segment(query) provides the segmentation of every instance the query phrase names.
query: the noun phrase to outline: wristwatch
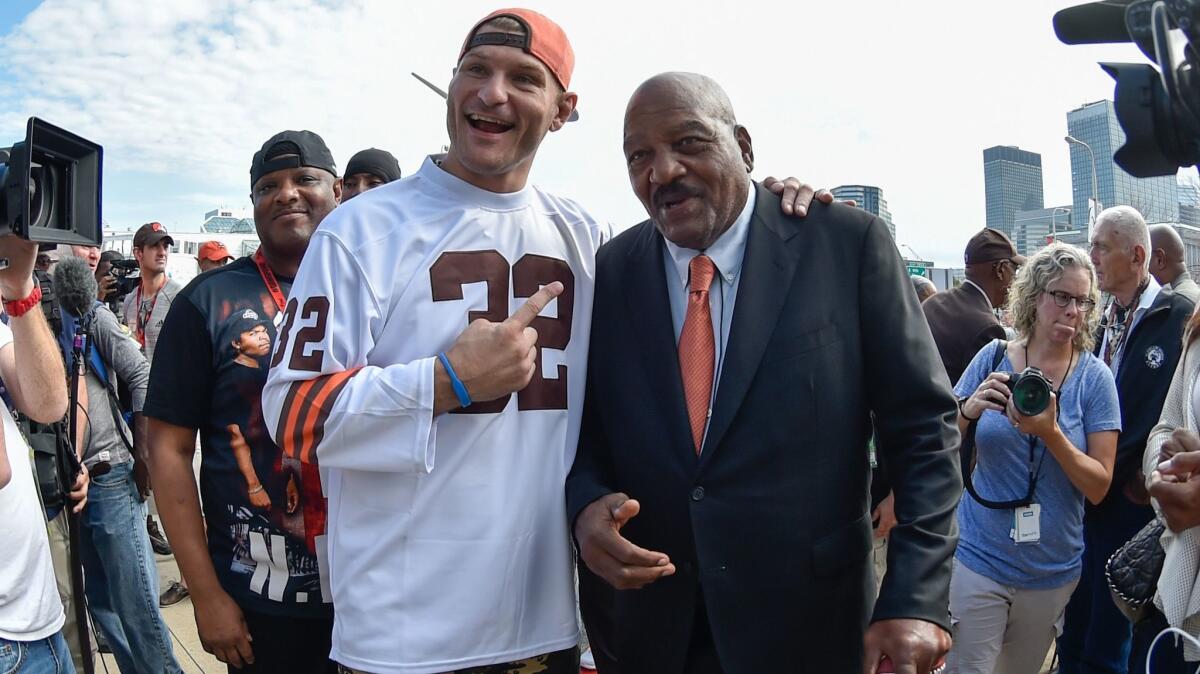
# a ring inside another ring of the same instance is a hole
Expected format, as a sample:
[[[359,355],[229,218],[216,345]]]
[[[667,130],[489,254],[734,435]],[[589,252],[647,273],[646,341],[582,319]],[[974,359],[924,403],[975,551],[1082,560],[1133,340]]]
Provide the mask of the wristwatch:
[[[959,414],[965,419],[969,421],[978,421],[979,417],[973,418],[966,414],[964,407],[965,403],[969,400],[969,396],[964,396],[956,399],[956,402]]]

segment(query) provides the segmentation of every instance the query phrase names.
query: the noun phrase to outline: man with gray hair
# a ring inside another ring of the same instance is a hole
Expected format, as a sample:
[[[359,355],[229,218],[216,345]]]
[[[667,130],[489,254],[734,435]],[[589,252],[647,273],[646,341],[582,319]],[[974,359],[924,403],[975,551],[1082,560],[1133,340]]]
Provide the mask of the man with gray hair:
[[[1118,548],[1136,534],[1153,516],[1140,471],[1141,458],[1150,430],[1157,421],[1181,352],[1183,329],[1194,307],[1192,301],[1161,286],[1148,269],[1151,248],[1149,230],[1141,214],[1130,206],[1116,206],[1099,213],[1090,245],[1090,257],[1095,266],[1100,289],[1110,296],[1098,328],[1096,352],[1113,371],[1117,385],[1123,426],[1109,492],[1098,505],[1087,504],[1084,519],[1084,544],[1082,577],[1065,611],[1065,623],[1058,645],[1061,673],[1096,672],[1126,672],[1130,662],[1133,632],[1130,623],[1114,605],[1106,582],[1105,563]],[[1143,662],[1148,641],[1140,649]]]
[[[1185,260],[1185,248],[1183,240],[1173,226],[1166,224],[1157,224],[1149,228],[1150,240],[1150,273],[1163,287],[1167,287],[1177,294],[1182,294],[1194,303],[1200,300],[1200,289],[1188,272]]]

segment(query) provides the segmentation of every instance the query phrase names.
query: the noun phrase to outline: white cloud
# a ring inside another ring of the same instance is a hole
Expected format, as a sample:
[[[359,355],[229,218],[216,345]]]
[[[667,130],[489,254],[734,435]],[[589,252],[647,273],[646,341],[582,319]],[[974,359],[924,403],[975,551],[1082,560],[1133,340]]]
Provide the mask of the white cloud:
[[[821,186],[849,182],[881,185],[898,225],[899,240],[944,263],[959,259],[966,238],[984,223],[982,148],[1011,143],[1043,154],[1048,205],[1070,202],[1064,113],[1084,101],[1111,96],[1112,84],[1094,63],[1099,57],[1143,61],[1131,48],[1073,48],[1056,42],[1050,16],[1063,2],[1022,2],[996,6],[945,0],[903,3],[863,0],[780,3],[763,0],[652,3],[621,0],[612,3],[533,4],[561,23],[573,40],[578,59],[573,88],[580,93],[581,121],[548,138],[535,165],[534,181],[581,201],[625,226],[645,218],[628,185],[620,153],[621,118],[628,95],[641,80],[662,70],[683,69],[707,73],[723,84],[755,140],[759,175],[791,173]],[[0,85],[0,139],[20,136],[26,116],[36,114],[105,145],[108,175],[134,170],[166,174],[177,184],[198,183],[197,191],[244,200],[250,156],[267,137],[283,128],[309,128],[323,135],[341,164],[364,146],[382,147],[396,154],[407,174],[446,141],[443,104],[407,73],[417,71],[439,84],[447,81],[465,30],[498,3],[468,0],[448,4],[424,1],[195,0],[148,3],[137,0],[48,0],[0,42],[12,87]]]

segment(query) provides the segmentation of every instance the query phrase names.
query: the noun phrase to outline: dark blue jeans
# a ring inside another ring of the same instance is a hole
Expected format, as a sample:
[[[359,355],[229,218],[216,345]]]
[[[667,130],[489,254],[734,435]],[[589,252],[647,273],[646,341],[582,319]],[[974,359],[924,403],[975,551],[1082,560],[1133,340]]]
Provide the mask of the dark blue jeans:
[[[41,640],[29,642],[12,641],[0,638],[0,674],[18,673],[23,674],[76,674],[67,645],[60,631],[52,636]]]
[[[1136,534],[1153,516],[1152,508],[1133,504],[1118,493],[1098,507],[1089,507],[1085,513],[1083,565],[1081,579],[1066,608],[1063,631],[1058,640],[1059,674],[1126,674],[1130,657],[1132,630],[1130,623],[1113,603],[1105,575],[1105,565],[1109,557],[1122,545]]]
[[[92,617],[108,643],[122,672],[180,673],[181,669],[174,657],[171,638],[158,606],[158,575],[146,528],[147,506],[140,500],[132,475],[132,461],[114,465],[108,473],[92,479],[88,494],[88,503],[82,514],[81,551],[85,572],[85,592]]]

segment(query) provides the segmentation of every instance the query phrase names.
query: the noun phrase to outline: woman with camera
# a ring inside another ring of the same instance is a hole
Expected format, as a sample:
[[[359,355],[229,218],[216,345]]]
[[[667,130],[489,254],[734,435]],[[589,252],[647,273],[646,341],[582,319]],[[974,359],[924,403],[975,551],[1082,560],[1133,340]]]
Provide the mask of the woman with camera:
[[[949,671],[967,674],[1039,672],[1081,571],[1084,498],[1096,504],[1104,497],[1111,479],[1121,417],[1112,373],[1091,351],[1099,297],[1093,265],[1079,248],[1053,243],[1028,259],[1009,289],[1007,309],[1012,314],[1016,338],[1007,343],[996,340],[979,351],[955,388],[959,401],[958,423],[966,444],[974,442],[974,467],[958,511],[960,536],[949,593],[954,644],[948,659]]]

